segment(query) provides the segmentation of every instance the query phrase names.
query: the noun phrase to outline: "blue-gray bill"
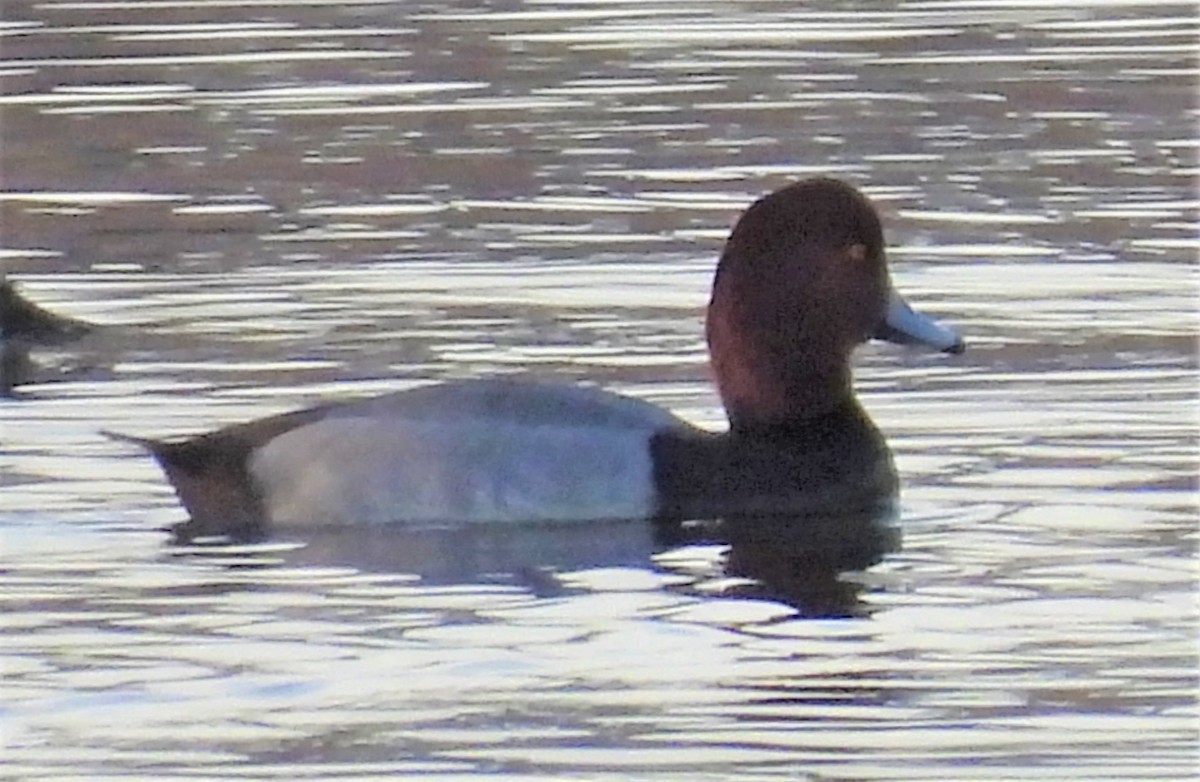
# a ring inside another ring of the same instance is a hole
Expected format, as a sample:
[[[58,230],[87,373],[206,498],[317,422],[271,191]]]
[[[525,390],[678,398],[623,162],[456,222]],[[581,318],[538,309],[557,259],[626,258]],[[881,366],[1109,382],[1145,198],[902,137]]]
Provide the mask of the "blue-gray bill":
[[[957,332],[912,309],[899,294],[892,292],[885,319],[872,335],[874,338],[900,344],[925,346],[943,352],[957,354],[965,351],[965,343]]]

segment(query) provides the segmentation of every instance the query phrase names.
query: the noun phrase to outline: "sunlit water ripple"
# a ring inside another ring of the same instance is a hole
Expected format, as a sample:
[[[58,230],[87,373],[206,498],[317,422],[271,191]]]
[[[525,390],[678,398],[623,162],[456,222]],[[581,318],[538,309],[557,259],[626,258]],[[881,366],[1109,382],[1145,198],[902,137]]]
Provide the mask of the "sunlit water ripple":
[[[1192,779],[1197,768],[1196,531],[1196,29],[1194,3],[1097,0],[1056,6],[1013,0],[794,5],[602,1],[457,4],[313,0],[7,0],[0,25],[0,109],[3,119],[0,262],[25,293],[47,307],[103,326],[78,343],[38,348],[11,365],[20,382],[3,406],[0,494],[4,773],[11,778],[455,778],[698,779]],[[441,379],[521,372],[592,381],[657,402],[706,427],[723,421],[707,377],[701,319],[714,258],[735,214],[762,191],[813,173],[838,175],[862,186],[886,213],[895,280],[911,300],[966,332],[972,349],[951,360],[871,345],[859,352],[859,392],[893,447],[903,479],[903,548],[808,595],[836,613],[757,590],[724,545],[657,541],[646,527],[313,534],[244,546],[174,547],[160,530],[182,514],[154,466],[97,433],[183,434],[307,404]]]

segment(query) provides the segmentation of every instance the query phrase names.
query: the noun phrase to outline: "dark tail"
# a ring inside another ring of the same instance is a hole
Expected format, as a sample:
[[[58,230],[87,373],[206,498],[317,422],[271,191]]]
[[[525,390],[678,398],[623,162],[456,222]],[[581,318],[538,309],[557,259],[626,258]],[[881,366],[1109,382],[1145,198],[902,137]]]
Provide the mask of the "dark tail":
[[[101,434],[116,441],[134,445],[149,453],[161,467],[190,517],[189,521],[174,528],[176,539],[184,541],[207,536],[228,536],[237,540],[260,539],[264,534],[266,521],[262,505],[247,466],[249,452],[237,442],[218,437],[204,436],[182,441],[162,441],[103,430]]]

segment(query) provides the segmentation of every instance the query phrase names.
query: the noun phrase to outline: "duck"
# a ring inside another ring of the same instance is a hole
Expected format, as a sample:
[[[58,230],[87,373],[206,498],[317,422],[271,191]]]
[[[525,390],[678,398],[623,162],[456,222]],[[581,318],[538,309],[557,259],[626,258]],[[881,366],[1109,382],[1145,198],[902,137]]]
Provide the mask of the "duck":
[[[52,313],[25,297],[5,275],[0,274],[0,343],[19,342],[30,344],[59,344],[77,339],[93,330],[92,324]]]
[[[851,353],[872,337],[956,355],[964,350],[959,333],[912,309],[891,285],[881,219],[871,201],[850,183],[821,176],[794,182],[756,199],[737,219],[718,259],[705,324],[712,375],[729,423],[724,432],[702,429],[647,401],[588,385],[517,378],[482,378],[426,385],[363,399],[338,401],[229,426],[185,439],[161,440],[105,432],[148,451],[165,473],[190,518],[175,530],[185,537],[217,535],[252,538],[279,529],[352,525],[607,521],[642,519],[670,521],[733,515],[794,514],[832,505],[875,503],[896,497],[899,482],[887,443],[854,395],[851,373]]]
[[[7,276],[0,272],[0,398],[10,400],[19,398],[18,387],[37,380],[41,367],[33,355],[38,349],[49,346],[63,346],[81,339],[94,331],[92,324],[51,312],[27,298]]]

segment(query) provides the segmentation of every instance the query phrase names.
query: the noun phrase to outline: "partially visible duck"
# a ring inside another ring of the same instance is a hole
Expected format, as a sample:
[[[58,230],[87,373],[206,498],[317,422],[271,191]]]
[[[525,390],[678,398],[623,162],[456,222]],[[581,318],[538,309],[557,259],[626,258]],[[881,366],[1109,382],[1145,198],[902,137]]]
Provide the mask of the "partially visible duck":
[[[182,441],[167,442],[119,436],[147,448],[162,467],[192,519],[180,529],[185,535],[252,534],[287,525],[472,522],[711,517],[722,514],[790,513],[830,502],[871,502],[895,494],[897,482],[887,445],[853,395],[849,358],[857,345],[875,336],[957,354],[964,346],[957,334],[916,313],[891,289],[880,220],[870,201],[847,183],[821,177],[792,184],[757,200],[738,220],[719,260],[707,317],[707,336],[716,383],[731,425],[725,434],[705,433],[655,405],[588,386],[490,379],[427,386],[357,401],[335,403],[235,425]]]
[[[91,331],[91,326],[81,321],[54,314],[24,297],[7,277],[0,275],[0,342],[20,341],[28,343],[55,344],[70,341],[81,337]]]
[[[16,388],[35,379],[38,373],[38,364],[30,355],[32,350],[44,345],[62,345],[79,339],[92,332],[92,326],[82,321],[58,315],[47,310],[24,297],[7,277],[0,273],[0,397],[16,397]]]

